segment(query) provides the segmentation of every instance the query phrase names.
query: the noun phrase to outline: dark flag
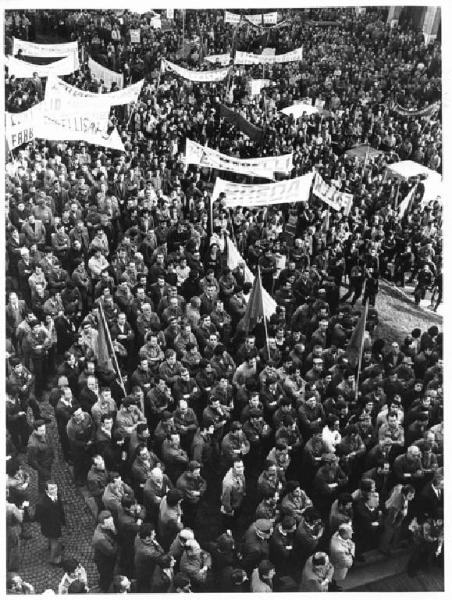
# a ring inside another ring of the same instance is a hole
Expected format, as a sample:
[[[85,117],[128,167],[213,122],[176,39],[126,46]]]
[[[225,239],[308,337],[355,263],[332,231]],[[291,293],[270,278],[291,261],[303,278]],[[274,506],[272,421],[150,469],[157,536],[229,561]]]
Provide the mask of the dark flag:
[[[222,104],[220,104],[220,116],[224,118],[228,121],[232,123],[244,133],[249,137],[256,142],[262,144],[264,137],[264,129],[255,126],[248,121],[241,115]]]
[[[247,333],[254,330],[257,324],[263,320],[264,316],[263,299],[262,284],[260,274],[260,270],[254,280],[252,289],[247,307],[241,321],[240,326]]]
[[[361,362],[361,358],[363,347],[365,328],[368,310],[368,301],[367,301],[359,320],[353,331],[346,350],[347,357],[352,368],[356,368]]]

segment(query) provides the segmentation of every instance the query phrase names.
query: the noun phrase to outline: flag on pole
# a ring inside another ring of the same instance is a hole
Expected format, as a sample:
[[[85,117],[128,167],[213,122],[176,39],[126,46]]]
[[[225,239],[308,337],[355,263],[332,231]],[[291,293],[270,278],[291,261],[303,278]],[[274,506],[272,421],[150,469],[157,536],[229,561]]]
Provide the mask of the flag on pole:
[[[401,220],[409,208],[413,200],[417,186],[416,184],[408,193],[404,199],[403,199],[398,208],[398,216]]]
[[[359,319],[359,320],[353,331],[346,350],[347,357],[352,368],[356,368],[361,362],[361,357],[363,348],[365,332],[365,328],[368,310],[368,300]]]
[[[242,316],[241,324],[243,328],[247,333],[253,330],[256,326],[264,317],[263,295],[263,291],[261,279],[260,270],[254,280],[252,289],[247,307],[243,317]]]
[[[97,309],[98,333],[98,365],[103,368],[110,370],[114,370],[113,361],[112,363],[111,355],[114,351],[112,347],[110,346],[107,334],[107,326],[104,320],[103,315],[102,309]]]

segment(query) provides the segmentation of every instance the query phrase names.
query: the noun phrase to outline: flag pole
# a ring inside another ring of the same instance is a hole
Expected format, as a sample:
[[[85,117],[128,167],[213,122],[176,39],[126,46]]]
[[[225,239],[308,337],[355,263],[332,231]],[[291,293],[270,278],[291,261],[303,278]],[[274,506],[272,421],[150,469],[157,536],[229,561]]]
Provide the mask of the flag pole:
[[[271,357],[270,354],[270,350],[268,338],[268,333],[267,328],[266,317],[263,304],[263,296],[262,299],[262,310],[264,327],[265,333],[266,345],[268,356],[268,357],[269,362]],[[260,266],[258,264],[258,274],[259,282],[261,289],[262,291],[263,289],[260,270]]]
[[[398,199],[400,187],[400,179],[397,184],[397,188],[395,197],[394,202],[394,210],[397,210],[398,206]]]
[[[108,342],[112,350],[112,356],[115,368],[120,381],[121,386],[125,396],[126,396],[126,392],[125,387],[122,376],[117,359],[110,333],[105,317],[102,304],[103,303],[99,302],[99,313],[103,322],[102,324],[105,330]]]
[[[360,346],[360,350],[358,358],[358,366],[356,383],[355,396],[355,401],[358,402],[359,382],[359,378],[361,373],[362,363],[362,353],[363,353],[365,333],[366,329],[365,330],[366,325],[368,310],[369,303],[369,299],[367,299],[364,309],[364,328]]]

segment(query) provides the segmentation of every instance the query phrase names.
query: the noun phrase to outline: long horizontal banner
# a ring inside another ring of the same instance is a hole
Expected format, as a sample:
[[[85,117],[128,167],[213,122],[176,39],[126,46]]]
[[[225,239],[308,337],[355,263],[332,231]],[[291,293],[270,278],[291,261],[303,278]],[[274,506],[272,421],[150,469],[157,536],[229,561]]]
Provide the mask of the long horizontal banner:
[[[235,24],[236,25],[240,23],[241,19],[241,15],[238,15],[229,11],[225,10],[224,18],[224,22],[227,23]]]
[[[231,208],[238,206],[251,207],[258,207],[276,204],[308,202],[310,190],[314,173],[312,172],[296,178],[275,183],[265,184],[258,184],[250,185],[233,183],[217,177],[212,196],[212,201],[214,201],[219,197],[221,193],[225,193],[225,203],[226,207]]]
[[[56,77],[49,77],[46,87],[45,98],[46,103],[51,110],[57,111],[66,104],[77,105],[78,108],[80,101],[84,101],[81,111],[86,113],[86,110],[95,110],[104,109],[108,107],[136,102],[143,86],[144,79],[132,85],[117,91],[104,94],[99,94],[79,89],[71,85]]]
[[[252,176],[273,179],[274,173],[279,172],[289,174],[293,167],[292,154],[283,155],[274,157],[268,157],[245,159],[241,159],[223,154],[213,149],[201,145],[187,138],[185,160],[186,164],[196,164],[205,167],[214,168]]]
[[[245,282],[253,283],[255,278],[233,241],[228,236],[227,241],[227,265],[232,271],[240,264],[244,264],[244,276]],[[262,287],[262,295],[264,315],[268,320],[276,311],[277,304],[276,302],[264,287]]]
[[[226,78],[229,72],[229,68],[224,68],[211,71],[192,71],[176,65],[165,59],[162,59],[161,66],[162,73],[167,69],[171,70],[184,78],[194,82],[205,82],[220,81]]]
[[[230,53],[223,53],[225,54],[220,54],[212,55],[204,57],[204,61],[205,60],[211,63],[218,63],[224,66],[225,66],[229,65],[231,58],[231,57]]]
[[[234,64],[244,65],[263,64],[272,64],[293,62],[302,61],[303,59],[303,49],[301,47],[286,53],[278,55],[262,54],[259,55],[251,53],[239,51],[236,52],[234,60]]]
[[[407,116],[431,116],[434,112],[438,110],[440,106],[440,102],[439,101],[432,104],[427,107],[420,109],[410,109],[402,107],[400,104],[396,104],[392,107],[393,111],[400,115]]]
[[[44,103],[42,102],[27,110],[19,113],[5,113],[5,134],[9,149],[11,150],[34,139],[34,125],[41,116]]]
[[[224,19],[226,23],[238,24],[242,21],[247,21],[254,25],[269,24],[277,24],[278,13],[274,12],[261,14],[256,14],[238,15],[229,11],[225,10]]]
[[[345,215],[347,216],[351,209],[353,202],[353,195],[351,194],[338,191],[335,187],[326,183],[320,175],[316,172],[314,176],[314,181],[312,193],[317,197],[337,211],[344,209]]]
[[[20,49],[25,56],[36,57],[46,57],[51,58],[66,57],[74,54],[78,54],[78,41],[59,44],[39,44],[22,40],[17,38],[13,38],[13,49],[12,53],[15,57]]]
[[[15,58],[12,56],[5,56],[5,63],[8,68],[9,75],[13,75],[17,78],[32,78],[35,72],[40,77],[48,77],[51,75],[68,75],[79,69],[79,64],[78,55],[71,55],[46,65],[29,63]]]
[[[220,116],[224,118],[228,121],[232,123],[242,131],[246,135],[258,143],[262,143],[264,135],[264,130],[251,124],[245,117],[221,104],[220,107]]]
[[[122,73],[118,73],[111,70],[98,63],[89,56],[88,66],[92,74],[98,79],[102,79],[105,85],[106,86],[111,88],[112,83],[116,83],[116,84],[119,89],[123,88],[124,81],[124,77]]]

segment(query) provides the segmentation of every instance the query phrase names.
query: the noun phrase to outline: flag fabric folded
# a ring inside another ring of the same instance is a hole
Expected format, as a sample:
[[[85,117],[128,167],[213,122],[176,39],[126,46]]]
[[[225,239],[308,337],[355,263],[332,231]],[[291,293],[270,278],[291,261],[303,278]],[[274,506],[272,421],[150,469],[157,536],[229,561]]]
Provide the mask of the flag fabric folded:
[[[353,331],[346,349],[346,353],[350,364],[352,368],[356,368],[360,362],[363,347],[368,309],[368,301],[367,301],[359,320]]]
[[[255,126],[248,121],[245,117],[221,104],[220,107],[220,116],[228,121],[232,123],[246,135],[257,143],[262,143],[264,136],[264,129]]]

